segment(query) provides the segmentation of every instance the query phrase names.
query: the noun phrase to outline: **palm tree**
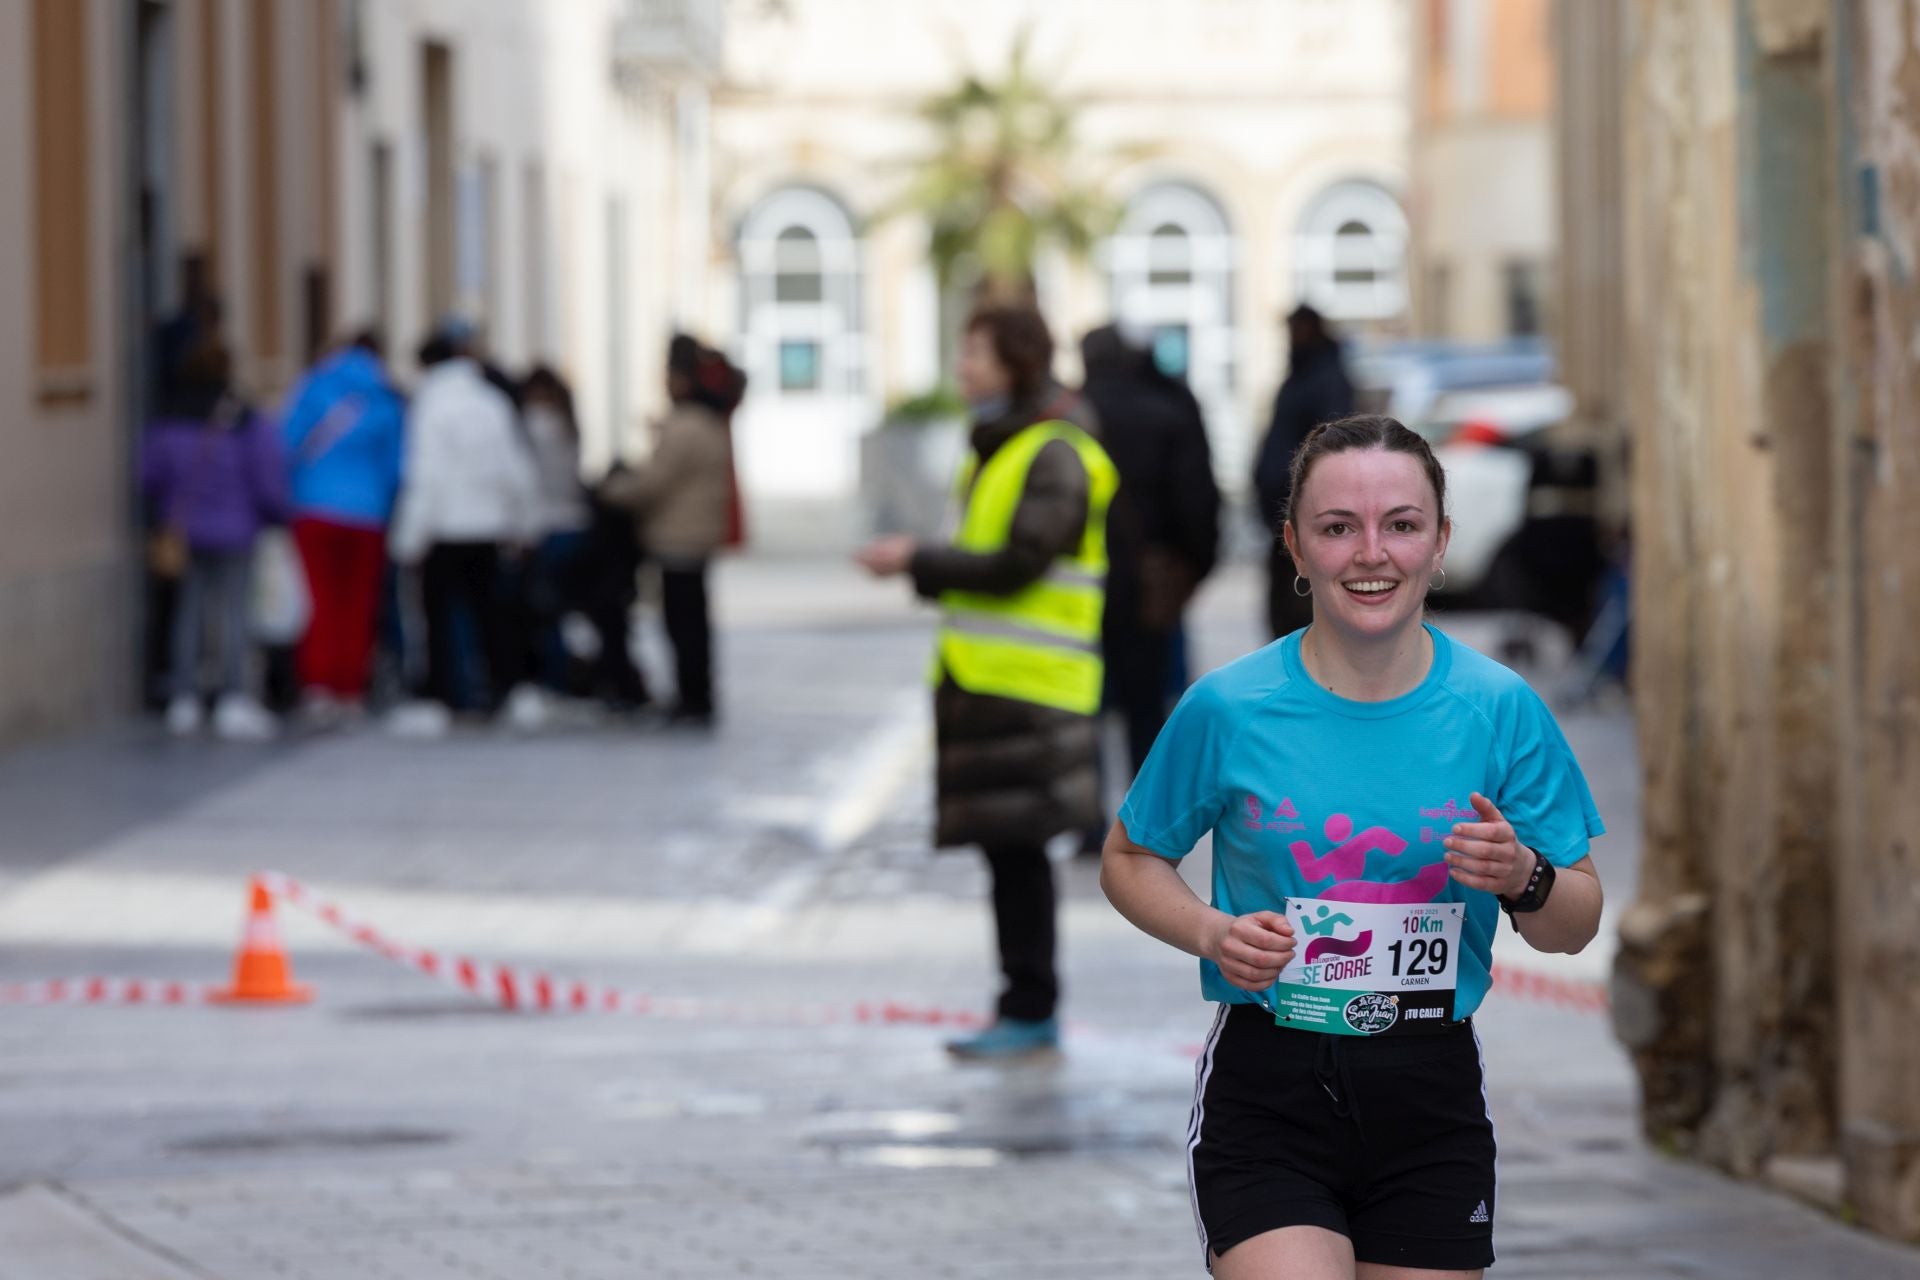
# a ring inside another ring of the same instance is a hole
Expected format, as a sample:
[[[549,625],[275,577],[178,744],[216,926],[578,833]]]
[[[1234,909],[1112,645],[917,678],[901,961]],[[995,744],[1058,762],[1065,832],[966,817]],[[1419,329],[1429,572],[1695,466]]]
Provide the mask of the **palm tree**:
[[[1082,257],[1112,228],[1118,209],[1097,189],[1080,181],[1075,171],[1074,105],[1057,95],[1030,70],[1027,32],[1015,39],[1004,77],[994,82],[969,73],[957,87],[924,101],[919,111],[936,135],[933,146],[915,161],[908,189],[893,211],[919,213],[931,227],[930,251],[943,298],[954,285],[972,283],[977,301],[1032,301],[1034,260],[1045,243]]]

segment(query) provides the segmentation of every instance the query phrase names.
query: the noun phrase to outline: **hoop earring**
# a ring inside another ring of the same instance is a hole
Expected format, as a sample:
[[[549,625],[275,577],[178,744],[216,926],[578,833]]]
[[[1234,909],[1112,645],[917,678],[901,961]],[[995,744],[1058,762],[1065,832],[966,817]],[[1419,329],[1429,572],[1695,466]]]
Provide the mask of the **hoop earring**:
[[[1428,591],[1430,594],[1437,590],[1444,590],[1446,583],[1446,570],[1443,568],[1438,571],[1438,577],[1437,581],[1430,580]]]
[[[1304,579],[1301,575],[1296,574],[1293,583],[1293,593],[1298,597],[1304,598],[1311,595],[1311,587],[1309,582],[1306,590],[1301,590],[1301,585]]]

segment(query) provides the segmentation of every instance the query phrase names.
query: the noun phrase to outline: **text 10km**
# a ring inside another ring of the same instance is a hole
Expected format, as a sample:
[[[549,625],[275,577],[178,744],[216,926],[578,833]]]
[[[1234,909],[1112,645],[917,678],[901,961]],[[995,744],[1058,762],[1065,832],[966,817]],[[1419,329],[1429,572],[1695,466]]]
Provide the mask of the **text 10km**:
[[[1436,975],[1445,973],[1449,949],[1445,938],[1416,938],[1409,943],[1395,942],[1387,948],[1392,957],[1392,976],[1400,976],[1404,973],[1409,976]],[[1403,971],[1403,959],[1407,965]]]

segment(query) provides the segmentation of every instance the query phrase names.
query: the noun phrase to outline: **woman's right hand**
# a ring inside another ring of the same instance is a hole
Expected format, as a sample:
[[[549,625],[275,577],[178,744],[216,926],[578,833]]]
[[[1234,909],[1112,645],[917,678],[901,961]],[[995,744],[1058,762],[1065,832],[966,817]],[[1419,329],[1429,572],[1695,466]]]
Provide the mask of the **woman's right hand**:
[[[1282,913],[1261,911],[1236,917],[1222,915],[1206,950],[1206,958],[1214,962],[1229,983],[1244,990],[1261,991],[1273,985],[1281,971],[1292,958],[1295,948],[1293,927]]]
[[[877,537],[855,553],[854,560],[876,577],[887,577],[907,572],[917,547],[915,539],[905,534],[889,534]]]

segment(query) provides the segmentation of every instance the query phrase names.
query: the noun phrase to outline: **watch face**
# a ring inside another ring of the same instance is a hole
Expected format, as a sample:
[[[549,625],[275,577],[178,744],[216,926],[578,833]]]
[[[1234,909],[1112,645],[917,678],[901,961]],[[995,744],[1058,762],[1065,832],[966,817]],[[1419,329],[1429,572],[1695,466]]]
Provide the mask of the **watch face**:
[[[1539,909],[1543,904],[1552,882],[1553,870],[1552,864],[1536,853],[1536,865],[1528,887],[1523,898],[1529,909]]]
[[[1556,869],[1544,856],[1535,852],[1536,861],[1528,882],[1521,894],[1511,899],[1500,898],[1501,906],[1511,914],[1535,911],[1541,908],[1554,882]]]

